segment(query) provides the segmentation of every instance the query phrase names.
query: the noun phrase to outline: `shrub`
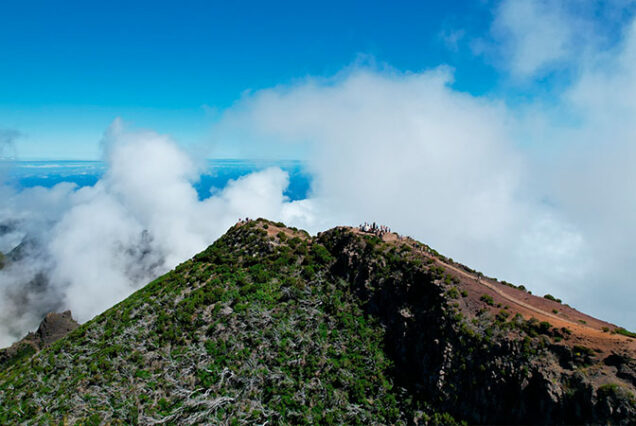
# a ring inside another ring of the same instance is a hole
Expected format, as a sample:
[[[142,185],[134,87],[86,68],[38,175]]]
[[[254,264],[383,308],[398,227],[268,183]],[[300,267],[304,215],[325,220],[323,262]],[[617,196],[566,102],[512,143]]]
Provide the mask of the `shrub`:
[[[518,326],[530,336],[535,337],[542,334],[545,335],[550,335],[550,329],[552,326],[549,322],[545,321],[540,322],[534,317],[524,322],[519,323]]]
[[[610,399],[628,400],[633,405],[636,401],[634,395],[621,385],[613,383],[608,383],[600,386],[597,391],[598,398],[602,400],[605,399]]]
[[[501,310],[496,316],[497,321],[501,322],[505,322],[510,315],[510,313],[504,310]]]
[[[453,287],[446,292],[447,296],[453,299],[457,299],[459,297],[459,293],[456,287]]]
[[[332,261],[333,258],[327,249],[321,244],[312,244],[311,253],[318,263],[322,264],[326,264]]]
[[[135,370],[134,377],[148,380],[147,379],[151,378],[151,373],[147,371],[142,369]]]
[[[494,300],[491,295],[483,294],[480,298],[480,300],[486,303],[487,305],[492,306],[494,305]]]
[[[539,327],[538,330],[540,334],[547,334],[551,327],[552,327],[550,323],[546,321],[543,321],[539,323]]]
[[[578,352],[583,353],[590,356],[594,356],[595,354],[594,350],[590,348],[583,346],[579,345],[575,345],[573,348],[575,352]]]
[[[562,300],[554,297],[555,296],[549,295],[551,294],[548,294],[544,295],[544,298],[549,300],[554,301],[558,303],[562,303]]]
[[[631,338],[636,338],[636,333],[628,331],[624,328],[621,327],[614,329],[614,333],[620,334]]]

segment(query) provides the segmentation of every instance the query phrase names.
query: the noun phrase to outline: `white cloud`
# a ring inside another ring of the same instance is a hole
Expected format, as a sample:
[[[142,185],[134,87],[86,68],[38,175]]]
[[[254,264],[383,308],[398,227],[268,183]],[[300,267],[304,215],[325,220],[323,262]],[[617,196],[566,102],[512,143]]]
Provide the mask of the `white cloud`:
[[[309,79],[295,85],[256,92],[226,113],[218,134],[231,134],[231,128],[239,127],[248,147],[263,141],[294,141],[309,147],[308,167],[315,177],[311,200],[313,212],[322,212],[322,224],[329,225],[375,220],[427,242],[443,252],[489,274],[533,288],[538,293],[551,293],[592,314],[634,329],[636,317],[628,302],[636,299],[636,289],[631,278],[636,272],[634,255],[636,198],[632,183],[636,182],[636,125],[631,118],[636,114],[636,100],[630,96],[636,86],[636,38],[630,30],[621,45],[614,52],[591,52],[579,61],[580,76],[561,98],[552,99],[549,106],[537,101],[513,109],[489,98],[471,96],[452,90],[447,84],[451,77],[445,68],[420,73],[380,72],[365,68],[352,68],[328,80]]]
[[[135,289],[207,247],[241,217],[266,216],[276,220],[303,221],[311,207],[309,202],[291,202],[282,194],[289,183],[287,174],[278,168],[270,168],[230,182],[223,190],[200,202],[191,183],[199,177],[199,171],[192,160],[169,138],[152,132],[127,132],[118,119],[107,132],[104,141],[107,169],[105,175],[95,186],[76,189],[73,185],[64,183],[49,189],[35,188],[16,193],[5,187],[0,187],[6,201],[0,211],[0,223],[10,223],[14,230],[7,235],[18,233],[34,243],[29,246],[24,259],[15,261],[0,273],[0,347],[10,343],[36,327],[43,314],[54,309],[71,309],[78,320],[85,321],[127,296]]]
[[[495,9],[489,35],[473,41],[473,49],[475,53],[484,55],[497,66],[507,71],[516,82],[530,82],[534,79],[545,77],[556,71],[567,71],[573,75],[577,75],[579,66],[583,61],[597,56],[599,52],[611,49],[615,42],[616,35],[629,19],[635,3],[631,0],[588,1],[524,0],[502,0]]]
[[[579,280],[587,270],[589,258],[585,249],[586,237],[573,225],[564,221],[561,213],[543,202],[544,190],[535,186],[533,174],[539,172],[529,153],[514,140],[521,124],[512,112],[496,101],[456,92],[447,85],[451,77],[445,68],[419,73],[379,72],[364,68],[350,70],[330,80],[309,80],[295,86],[261,91],[246,99],[227,114],[220,126],[239,126],[244,136],[251,131],[252,139],[245,144],[257,144],[259,139],[295,141],[310,145],[308,166],[314,177],[312,200],[314,211],[323,211],[324,226],[375,221],[388,224],[398,231],[425,241],[446,254],[498,277],[523,283],[541,291],[556,293],[574,278]],[[580,307],[581,298],[569,297],[571,302]]]
[[[633,187],[636,180],[636,123],[636,98],[631,94],[636,93],[636,24],[632,23],[627,29],[620,45],[613,52],[601,52],[580,64],[581,76],[565,93],[560,114],[572,116],[566,130],[560,128],[553,131],[553,139],[561,148],[558,167],[549,170],[548,178],[556,183],[545,189],[550,198],[558,201],[560,210],[575,227],[585,230],[586,239],[596,267],[582,283],[586,288],[577,288],[589,297],[589,305],[602,305],[610,316],[630,327],[636,328],[636,317],[631,303],[636,299],[636,286],[631,279],[636,272],[636,257],[635,253],[636,229],[633,224],[636,217],[636,192]]]
[[[631,304],[636,298],[634,244],[636,132],[636,97],[636,37],[633,29],[626,31],[620,44],[607,51],[595,49],[595,40],[572,47],[588,22],[551,2],[523,0],[502,2],[492,31],[504,40],[505,66],[520,78],[537,76],[566,62],[578,70],[577,77],[567,91],[560,87],[549,107],[537,100],[513,109],[490,97],[476,97],[450,89],[451,72],[444,67],[415,74],[353,66],[332,78],[310,79],[249,94],[223,114],[213,133],[219,148],[231,140],[233,153],[247,153],[266,158],[305,156],[314,184],[307,200],[291,202],[282,195],[289,178],[281,169],[272,168],[237,179],[204,201],[199,200],[192,184],[200,172],[195,162],[167,137],[151,132],[128,132],[116,121],[103,138],[108,171],[95,186],[78,189],[63,183],[49,190],[34,188],[17,193],[0,185],[0,221],[13,220],[17,230],[0,241],[9,246],[17,234],[37,238],[25,262],[15,263],[0,274],[0,347],[36,326],[45,310],[70,308],[83,321],[125,297],[136,288],[207,246],[240,217],[266,217],[316,232],[335,225],[377,221],[426,242],[450,256],[497,277],[525,285],[538,293],[551,293],[578,308],[630,328],[636,328],[636,315]],[[49,284],[36,277],[42,270],[50,276]]]
[[[508,56],[506,63],[513,74],[520,76],[533,76],[549,67],[558,65],[576,53],[576,27],[569,22],[570,19],[559,4],[540,0],[505,0],[500,5],[494,21],[492,30],[495,37],[502,45]]]
[[[466,35],[466,31],[462,29],[446,28],[440,32],[439,37],[446,47],[450,50],[456,52],[458,51],[460,46],[460,42],[465,39]]]

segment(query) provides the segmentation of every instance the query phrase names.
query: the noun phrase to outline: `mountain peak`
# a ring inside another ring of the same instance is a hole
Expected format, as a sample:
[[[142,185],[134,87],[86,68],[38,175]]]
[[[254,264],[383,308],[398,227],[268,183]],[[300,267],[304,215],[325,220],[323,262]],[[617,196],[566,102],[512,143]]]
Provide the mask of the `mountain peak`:
[[[636,421],[634,339],[613,325],[585,315],[554,300],[533,296],[524,290],[488,277],[441,255],[425,244],[378,227],[337,227],[312,237],[304,231],[260,219],[239,222],[213,245],[31,358],[0,372],[0,419],[7,421],[87,421],[91,415],[103,422],[147,423],[162,422],[189,423],[263,422],[298,423],[401,423],[450,424],[461,421],[476,423],[627,423]]]
[[[45,315],[38,328],[35,332],[28,333],[24,338],[5,349],[0,349],[0,368],[9,364],[13,364],[22,359],[27,357],[60,339],[78,327],[79,325],[72,317],[71,310],[60,313],[52,312]]]

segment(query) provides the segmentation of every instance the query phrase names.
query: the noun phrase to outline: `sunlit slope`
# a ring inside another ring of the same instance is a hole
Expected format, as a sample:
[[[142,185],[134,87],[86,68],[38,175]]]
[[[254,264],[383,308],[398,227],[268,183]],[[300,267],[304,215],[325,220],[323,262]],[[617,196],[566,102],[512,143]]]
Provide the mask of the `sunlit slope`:
[[[486,423],[582,423],[635,421],[633,339],[613,332],[613,326],[584,316],[565,306],[557,309],[541,303],[554,303],[484,277],[440,255],[421,243],[391,234],[377,236],[349,228],[337,228],[315,236],[263,220],[235,226],[212,246],[46,349],[0,373],[0,422],[84,421],[114,423],[266,423],[452,423],[456,420]]]

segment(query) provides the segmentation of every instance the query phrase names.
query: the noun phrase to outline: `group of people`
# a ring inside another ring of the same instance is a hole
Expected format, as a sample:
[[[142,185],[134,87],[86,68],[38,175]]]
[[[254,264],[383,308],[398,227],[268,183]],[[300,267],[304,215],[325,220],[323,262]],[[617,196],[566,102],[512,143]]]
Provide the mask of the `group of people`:
[[[366,232],[375,234],[376,236],[380,237],[391,232],[390,228],[388,226],[380,225],[376,225],[375,221],[371,224],[368,224],[366,221],[365,223],[360,225],[359,228],[362,232]]]
[[[253,219],[248,218],[250,217],[247,217],[243,218],[239,218],[237,223],[241,225],[243,225],[248,223],[252,221]]]
[[[421,252],[425,253],[432,254],[432,253],[431,249],[427,246],[416,242],[414,245],[415,249]]]

